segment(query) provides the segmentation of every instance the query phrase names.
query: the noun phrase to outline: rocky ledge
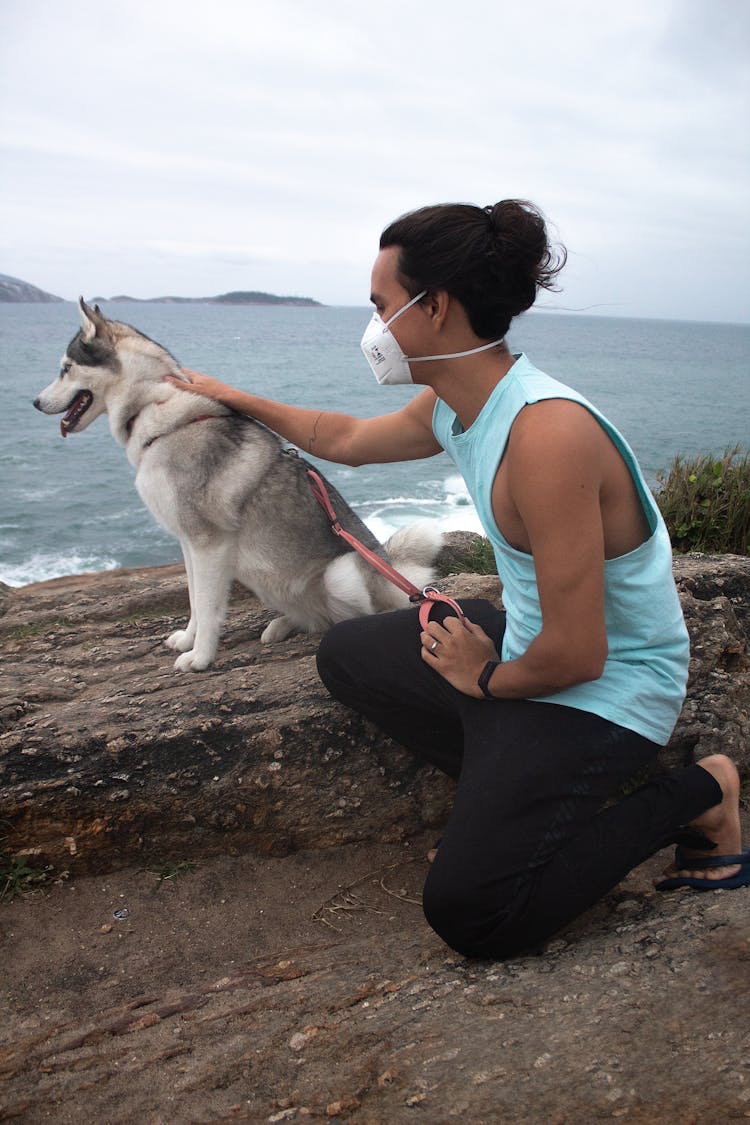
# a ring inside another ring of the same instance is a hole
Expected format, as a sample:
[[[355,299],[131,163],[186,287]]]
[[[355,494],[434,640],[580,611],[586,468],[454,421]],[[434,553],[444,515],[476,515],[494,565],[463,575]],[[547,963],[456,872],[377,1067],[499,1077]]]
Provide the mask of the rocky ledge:
[[[0,621],[0,816],[11,851],[71,872],[104,871],[152,857],[244,852],[275,855],[357,841],[399,840],[443,821],[451,800],[451,783],[431,769],[422,768],[370,725],[331,700],[316,676],[314,638],[298,638],[262,647],[258,638],[270,615],[247,591],[236,590],[217,662],[207,673],[177,675],[162,639],[185,619],[187,598],[184,570],[178,565],[71,577],[3,591]],[[732,754],[746,778],[750,773],[750,661],[747,654],[750,617],[750,558],[701,556],[676,559],[675,573],[692,641],[691,683],[682,716],[661,763],[668,768],[720,750]],[[441,582],[448,592],[500,598],[498,578],[460,573]],[[460,553],[460,539],[447,549]]]

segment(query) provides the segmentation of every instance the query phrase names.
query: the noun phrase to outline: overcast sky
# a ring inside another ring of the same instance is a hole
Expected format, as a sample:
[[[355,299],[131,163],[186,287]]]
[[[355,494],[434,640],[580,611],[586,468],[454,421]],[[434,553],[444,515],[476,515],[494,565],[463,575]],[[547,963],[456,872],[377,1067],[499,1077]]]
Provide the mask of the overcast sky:
[[[459,200],[485,204],[507,197],[528,197],[541,207],[570,251],[561,294],[540,300],[557,308],[589,308],[612,315],[750,321],[750,2],[744,0],[425,0],[374,0],[120,0],[0,0],[0,270],[68,298],[84,295],[209,295],[241,288],[310,296],[329,304],[366,305],[379,232],[395,216],[425,203]]]

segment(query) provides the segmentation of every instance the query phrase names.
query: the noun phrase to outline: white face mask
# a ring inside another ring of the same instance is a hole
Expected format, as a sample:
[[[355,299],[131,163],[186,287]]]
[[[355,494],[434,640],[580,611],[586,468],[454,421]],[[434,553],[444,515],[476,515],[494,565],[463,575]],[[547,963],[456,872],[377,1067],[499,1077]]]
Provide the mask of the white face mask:
[[[374,312],[361,340],[361,348],[378,383],[384,385],[407,384],[413,382],[406,357],[389,328],[395,320],[426,295],[426,291],[422,291],[399,310],[385,323],[378,313]]]
[[[425,296],[428,291],[424,290],[412,299],[384,323],[377,311],[373,315],[361,339],[361,348],[378,383],[384,385],[408,384],[414,382],[408,364],[459,358],[493,348],[502,342],[502,338],[484,345],[462,352],[431,356],[407,358],[389,328],[395,320]]]

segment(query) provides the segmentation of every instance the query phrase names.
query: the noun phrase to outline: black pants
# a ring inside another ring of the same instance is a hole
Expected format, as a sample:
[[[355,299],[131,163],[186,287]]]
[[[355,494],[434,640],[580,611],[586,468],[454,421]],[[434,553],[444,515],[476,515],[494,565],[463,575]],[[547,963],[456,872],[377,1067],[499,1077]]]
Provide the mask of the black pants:
[[[659,753],[659,747],[640,735],[590,713],[551,703],[504,700],[475,700],[458,692],[421,660],[417,610],[408,610],[346,621],[333,627],[324,637],[317,657],[320,676],[333,697],[366,716],[407,749],[459,780],[454,807],[424,888],[424,911],[429,924],[455,950],[474,957],[508,957],[543,940],[593,904],[633,868],[669,842],[674,831],[721,801],[721,788],[707,771],[696,765],[657,778],[614,805],[602,806]],[[485,601],[465,600],[461,604],[469,619],[481,625],[500,650],[505,615]]]

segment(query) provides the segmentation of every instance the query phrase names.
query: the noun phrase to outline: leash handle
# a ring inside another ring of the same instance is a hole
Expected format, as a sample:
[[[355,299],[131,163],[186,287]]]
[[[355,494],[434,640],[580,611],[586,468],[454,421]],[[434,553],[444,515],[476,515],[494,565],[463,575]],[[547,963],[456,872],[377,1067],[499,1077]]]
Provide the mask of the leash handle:
[[[445,603],[451,607],[461,622],[465,624],[465,615],[457,602],[448,596],[441,593],[432,587],[425,587],[420,593],[421,602],[419,612],[419,620],[422,630],[425,631],[430,618],[430,615],[436,603]]]
[[[383,559],[372,551],[351,533],[342,528],[334,509],[329,495],[322,478],[315,470],[308,468],[307,472],[313,494],[327,515],[332,530],[355,550],[372,566],[407,595],[412,603],[420,604],[419,615],[420,626],[424,632],[430,617],[430,614],[436,603],[446,603],[453,609],[461,622],[465,622],[465,615],[456,601],[432,587],[426,587],[422,590]]]

